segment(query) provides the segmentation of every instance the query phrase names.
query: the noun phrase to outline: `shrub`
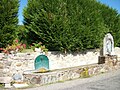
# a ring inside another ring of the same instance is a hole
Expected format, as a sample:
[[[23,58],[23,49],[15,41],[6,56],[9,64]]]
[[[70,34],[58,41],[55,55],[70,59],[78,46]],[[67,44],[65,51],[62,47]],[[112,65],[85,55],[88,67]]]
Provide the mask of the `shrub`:
[[[0,50],[7,54],[10,54],[12,50],[13,54],[14,53],[20,52],[24,49],[26,48],[26,44],[19,43],[18,40],[15,40],[12,45],[9,45],[5,48],[1,48]]]
[[[106,33],[111,32],[113,35],[116,41],[116,46],[119,40],[118,37],[120,38],[120,36],[116,33],[120,33],[120,26],[119,27],[118,23],[120,24],[120,18],[117,12],[111,8],[109,8],[109,7],[99,3],[94,0],[29,0],[28,3],[27,7],[24,10],[24,23],[25,27],[28,31],[27,36],[28,34],[29,42],[30,43],[31,43],[35,41],[38,42],[40,41],[50,50],[69,51],[77,51],[94,48],[100,48],[102,45],[103,39]]]

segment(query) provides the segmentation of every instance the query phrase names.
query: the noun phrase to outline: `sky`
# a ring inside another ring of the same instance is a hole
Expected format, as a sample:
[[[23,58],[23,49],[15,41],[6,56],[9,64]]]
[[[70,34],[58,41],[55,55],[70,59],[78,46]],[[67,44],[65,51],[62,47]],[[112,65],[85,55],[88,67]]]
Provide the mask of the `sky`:
[[[23,23],[23,18],[24,20],[23,15],[23,9],[27,4],[27,0],[20,0],[20,5],[19,9],[18,14],[19,23],[17,24],[22,25]]]
[[[104,4],[108,5],[108,6],[113,8],[117,10],[120,15],[120,0],[97,0]],[[23,15],[23,9],[27,4],[27,0],[20,0],[20,5],[18,13],[19,25],[22,25],[23,23],[23,18],[24,20]]]
[[[120,0],[97,0],[104,4],[108,5],[108,6],[113,8],[117,10],[120,15]]]

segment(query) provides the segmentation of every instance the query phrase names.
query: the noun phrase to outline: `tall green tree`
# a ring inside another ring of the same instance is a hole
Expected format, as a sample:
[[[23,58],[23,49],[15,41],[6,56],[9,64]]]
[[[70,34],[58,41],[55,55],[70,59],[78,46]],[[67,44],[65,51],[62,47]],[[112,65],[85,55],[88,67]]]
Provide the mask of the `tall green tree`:
[[[101,47],[103,40],[104,37],[106,33],[111,32],[115,38],[115,40],[119,37],[120,39],[120,36],[117,36],[116,38],[116,34],[120,31],[120,27],[119,23],[120,19],[119,15],[116,10],[113,9],[100,3],[95,0],[28,0],[28,4],[26,8],[24,10],[24,23],[25,27],[28,31],[28,35],[29,43],[42,41],[47,47],[50,50],[63,50],[72,51],[89,49],[93,48],[97,48]],[[118,42],[117,40],[116,44],[116,46]]]
[[[119,46],[120,48],[120,35],[119,37],[120,33],[120,14],[118,14],[117,10],[114,9],[107,6],[103,4],[101,4],[101,7],[100,7],[102,17],[103,17],[105,26],[107,27],[105,28],[108,28],[110,33],[113,35],[115,43],[115,46]],[[105,9],[103,10],[101,10],[101,9]]]
[[[27,43],[27,31],[24,26],[25,25],[18,25],[18,27],[16,31],[17,38],[16,36],[16,38],[22,43],[28,44]]]
[[[17,28],[18,20],[18,15],[19,1],[17,0],[0,0],[0,47],[5,47],[9,44],[13,44],[12,43],[15,37],[15,33]]]

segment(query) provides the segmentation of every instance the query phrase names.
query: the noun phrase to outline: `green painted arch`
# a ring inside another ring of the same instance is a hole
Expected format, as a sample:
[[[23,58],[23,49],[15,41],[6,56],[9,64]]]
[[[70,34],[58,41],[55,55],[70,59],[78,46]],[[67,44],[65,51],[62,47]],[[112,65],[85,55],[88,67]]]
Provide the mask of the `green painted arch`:
[[[40,69],[41,68],[45,68],[47,71],[49,68],[49,60],[47,56],[45,55],[40,55],[38,56],[37,56],[34,63],[35,69],[36,70]]]

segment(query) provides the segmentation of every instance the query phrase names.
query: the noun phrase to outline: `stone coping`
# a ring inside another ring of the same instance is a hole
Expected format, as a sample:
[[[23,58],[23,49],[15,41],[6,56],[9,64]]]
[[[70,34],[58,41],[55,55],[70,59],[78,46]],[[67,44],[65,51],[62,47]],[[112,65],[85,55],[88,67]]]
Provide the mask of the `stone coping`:
[[[33,74],[34,72],[34,75],[41,75],[50,74],[60,71],[58,72],[63,71],[70,70],[80,68],[93,67],[97,65],[101,65],[103,64],[99,64],[95,63],[97,64],[92,64],[79,66],[74,67],[64,68],[60,69],[50,70],[44,73],[40,73],[36,71],[38,70],[28,70],[23,72],[23,74]]]
[[[118,62],[116,66],[110,66],[106,64],[94,64],[81,66],[68,68],[61,69],[55,70],[49,72],[43,73],[34,73],[34,70],[26,71],[23,73],[24,79],[24,81],[28,83],[29,84],[37,84],[42,85],[49,84],[53,83],[58,82],[69,80],[75,79],[79,78],[88,77],[102,73],[110,71],[114,69],[116,69],[120,68],[120,62]]]

